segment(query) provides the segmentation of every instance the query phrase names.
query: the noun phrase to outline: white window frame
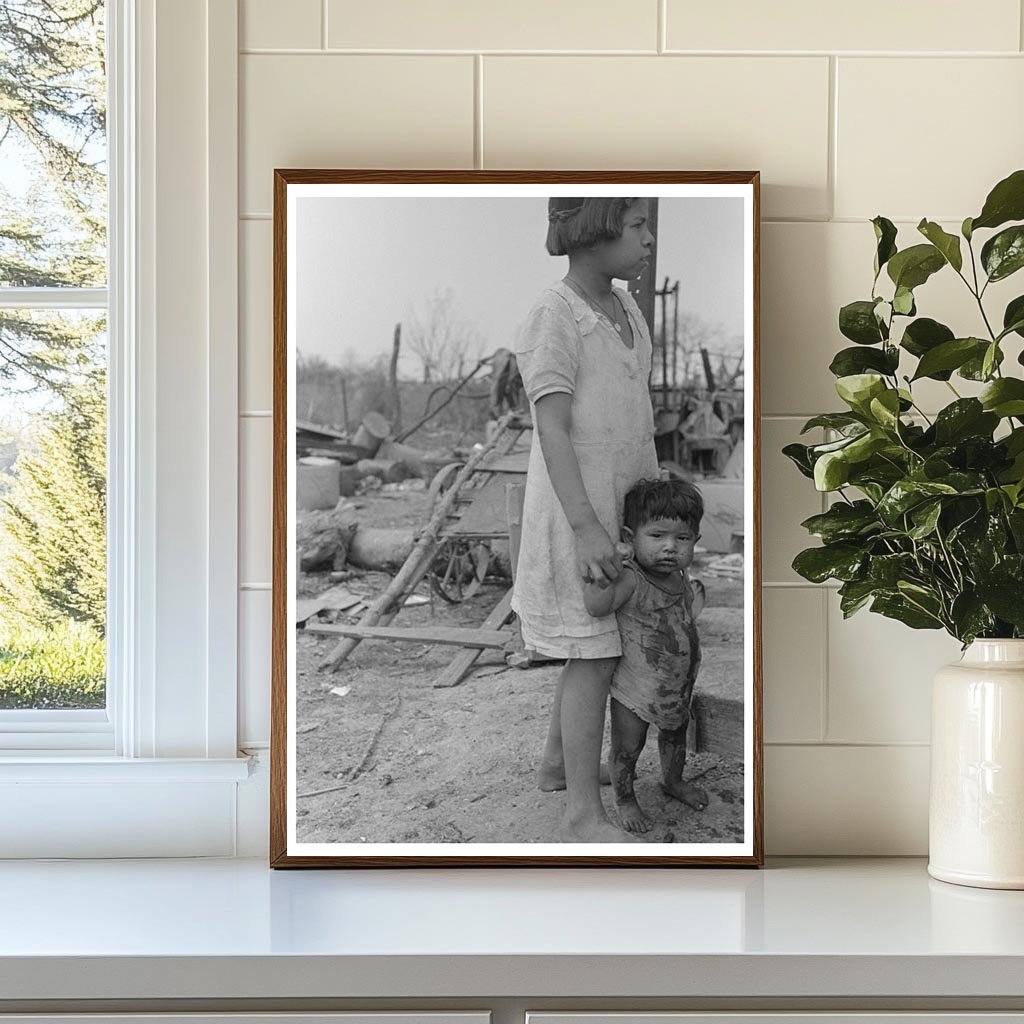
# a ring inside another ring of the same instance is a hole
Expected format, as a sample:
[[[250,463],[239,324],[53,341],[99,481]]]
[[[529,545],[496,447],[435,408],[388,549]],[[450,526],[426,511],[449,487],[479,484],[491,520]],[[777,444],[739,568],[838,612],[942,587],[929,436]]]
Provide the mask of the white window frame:
[[[237,752],[238,462],[237,281],[237,0],[107,0],[110,188],[108,289],[72,290],[66,295],[4,291],[3,304],[49,301],[82,309],[87,290],[94,307],[109,310],[108,508],[108,711],[3,712],[0,721],[0,856],[229,855],[234,852],[237,790],[249,767]]]

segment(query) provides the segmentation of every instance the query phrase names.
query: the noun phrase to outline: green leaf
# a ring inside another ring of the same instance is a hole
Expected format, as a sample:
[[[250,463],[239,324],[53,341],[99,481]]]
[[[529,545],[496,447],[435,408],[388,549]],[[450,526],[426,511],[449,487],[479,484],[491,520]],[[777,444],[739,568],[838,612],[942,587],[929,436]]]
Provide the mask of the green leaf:
[[[974,356],[983,357],[988,345],[985,341],[975,338],[956,338],[942,343],[926,351],[921,357],[912,379],[930,378],[941,379],[940,373],[957,369]]]
[[[971,240],[973,232],[972,226],[973,218],[967,217],[962,223],[961,228],[961,232],[964,238],[969,241]]]
[[[998,618],[1010,623],[1019,629],[1024,629],[1024,586],[1019,578],[1014,578],[1005,572],[998,571],[989,576],[979,580],[977,586],[977,594]]]
[[[899,366],[899,350],[894,346],[885,346],[881,349],[861,347],[851,347],[840,350],[833,359],[829,367],[830,371],[838,378],[861,373],[870,370],[875,370],[890,376],[894,375]]]
[[[874,264],[874,269],[876,280],[882,268],[897,251],[895,241],[897,234],[897,229],[893,223],[883,216],[879,215],[872,219],[872,223],[876,238],[876,250]]]
[[[913,316],[916,312],[916,308],[913,291],[903,286],[896,288],[892,304],[892,308],[895,313],[904,316]]]
[[[981,393],[979,398],[984,408],[1002,418],[1013,416],[1024,416],[1024,380],[1008,377],[992,381]]]
[[[813,475],[816,489],[824,492],[836,490],[842,486],[849,478],[849,463],[845,460],[841,451],[826,453],[815,461]]]
[[[877,586],[874,582],[865,580],[854,580],[843,583],[838,591],[840,598],[840,606],[844,619],[848,618],[865,605],[869,599],[877,595]]]
[[[953,621],[957,638],[965,643],[991,632],[995,626],[994,617],[976,593],[968,590],[957,595],[951,606],[950,617]]]
[[[869,406],[871,399],[882,393],[886,388],[883,378],[876,374],[857,374],[839,378],[835,384],[838,395],[857,412],[864,414]]]
[[[948,233],[937,223],[922,219],[918,226],[918,230],[929,240],[942,255],[947,262],[959,272],[962,268],[962,256],[960,246],[960,239],[956,236]]]
[[[886,617],[897,620],[914,629],[933,629],[944,628],[941,620],[915,607],[905,599],[899,596],[880,595],[873,600],[871,610]]]
[[[984,367],[989,348],[987,344],[985,351],[974,355],[962,364],[956,372],[963,379],[983,382],[989,380],[993,371],[986,373]],[[1004,354],[998,346],[993,353],[993,364],[996,368],[1003,362]]]
[[[849,413],[826,413],[813,417],[806,422],[801,431],[801,435],[815,428],[825,428],[843,431],[857,425],[866,426],[860,418]]]
[[[797,443],[792,443],[785,446],[782,450],[782,454],[791,460],[805,477],[813,478],[814,474],[813,462],[810,456],[810,451],[809,446]]]
[[[924,356],[927,352],[939,345],[955,338],[954,332],[946,326],[930,318],[921,317],[906,326],[900,344],[909,353],[919,358]],[[951,371],[942,377],[936,379],[949,379]]]
[[[937,414],[934,423],[936,441],[941,445],[956,444],[967,438],[977,436],[990,436],[998,425],[999,417],[985,411],[980,401],[975,398],[962,398],[949,404]]]
[[[870,400],[869,409],[874,420],[884,428],[888,430],[895,430],[898,425],[900,405],[900,397],[897,390],[890,389]]]
[[[801,525],[813,535],[818,536],[827,544],[873,532],[879,528],[879,523],[870,502],[861,500],[852,503],[836,502],[827,511],[804,520]]]
[[[902,515],[931,498],[947,494],[957,494],[957,488],[949,484],[934,482],[903,479],[893,484],[885,494],[877,506],[877,512],[887,524],[896,525]]]
[[[843,542],[802,550],[793,560],[792,567],[802,577],[816,583],[820,583],[830,578],[845,580],[854,579],[864,562],[866,557],[859,544]]]
[[[880,589],[895,590],[899,580],[909,572],[913,563],[913,556],[907,553],[875,555],[870,561],[869,565],[868,580]]]
[[[999,365],[1001,353],[998,342],[993,340],[986,348],[982,362],[982,377],[986,380],[990,379],[996,366]]]
[[[985,200],[981,213],[970,221],[970,232],[982,228],[995,228],[1008,221],[1024,219],[1024,170],[1017,170],[994,186]]]
[[[998,281],[1006,278],[1024,266],[1024,225],[1017,225],[1006,229],[988,240],[982,248],[981,262],[990,281]]]
[[[1007,306],[1003,318],[1003,323],[1004,333],[1008,333],[1012,331],[1024,337],[1024,294],[1012,300]]]
[[[946,264],[946,259],[932,244],[919,244],[900,251],[889,260],[887,266],[888,275],[897,288],[915,289]]]
[[[848,339],[858,344],[865,345],[875,344],[887,339],[888,333],[875,316],[875,307],[878,300],[859,300],[843,306],[840,310],[838,323],[840,332]]]
[[[914,509],[910,516],[913,526],[907,533],[915,540],[923,540],[935,531],[942,509],[941,500],[934,500],[925,503]]]

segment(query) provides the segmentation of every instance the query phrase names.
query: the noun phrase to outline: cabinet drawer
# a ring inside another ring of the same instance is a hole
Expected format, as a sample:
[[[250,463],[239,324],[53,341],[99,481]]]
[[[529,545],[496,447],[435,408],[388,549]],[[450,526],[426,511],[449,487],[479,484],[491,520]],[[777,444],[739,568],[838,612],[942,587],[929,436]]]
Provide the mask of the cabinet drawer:
[[[0,1015],[0,1024],[490,1024],[490,1012],[441,1011],[419,1012],[360,1012],[296,1013],[278,1012],[237,1014],[208,1012],[204,1013],[118,1014],[113,1013],[89,1014]]]
[[[788,1012],[708,1013],[661,1012],[639,1013],[572,1013],[528,1012],[525,1024],[1024,1024],[1024,1013],[982,1012],[977,1013],[960,1011],[950,1012],[933,1011],[925,1013],[911,1012],[898,1013],[878,1012]]]

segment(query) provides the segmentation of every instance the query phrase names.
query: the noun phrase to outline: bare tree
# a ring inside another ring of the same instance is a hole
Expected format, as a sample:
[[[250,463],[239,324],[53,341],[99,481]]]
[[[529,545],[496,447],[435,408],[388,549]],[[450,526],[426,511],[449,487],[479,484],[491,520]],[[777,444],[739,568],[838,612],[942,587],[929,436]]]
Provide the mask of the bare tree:
[[[473,325],[459,316],[453,290],[438,288],[421,309],[414,309],[401,336],[409,350],[419,357],[422,365],[423,382],[444,381],[459,377],[460,368],[479,357],[482,340]]]

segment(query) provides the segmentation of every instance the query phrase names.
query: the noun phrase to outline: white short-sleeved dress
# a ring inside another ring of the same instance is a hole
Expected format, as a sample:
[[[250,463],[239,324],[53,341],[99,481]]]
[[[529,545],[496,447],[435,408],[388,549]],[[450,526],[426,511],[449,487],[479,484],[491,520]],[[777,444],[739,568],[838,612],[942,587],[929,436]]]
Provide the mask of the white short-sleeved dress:
[[[658,477],[652,408],[648,388],[652,352],[649,331],[637,304],[627,292],[615,288],[632,326],[634,345],[630,350],[610,322],[596,313],[570,286],[560,281],[542,292],[528,316],[516,345],[516,355],[531,408],[541,397],[558,391],[572,395],[572,438],[586,492],[599,520],[615,543],[619,540],[624,495],[638,480]],[[512,605],[519,617],[525,647],[558,658],[599,658],[620,656],[621,647],[615,614],[595,619],[585,609],[574,535],[549,479],[537,431],[534,432],[527,476],[521,540]]]

